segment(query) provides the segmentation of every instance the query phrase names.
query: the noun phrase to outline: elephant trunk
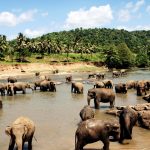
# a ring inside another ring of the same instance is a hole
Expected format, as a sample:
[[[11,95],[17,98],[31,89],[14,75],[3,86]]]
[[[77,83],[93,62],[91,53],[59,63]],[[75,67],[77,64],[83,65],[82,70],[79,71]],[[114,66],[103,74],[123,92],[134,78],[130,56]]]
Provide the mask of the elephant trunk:
[[[23,143],[22,138],[17,138],[16,141],[16,143],[18,150],[22,150],[23,148]]]

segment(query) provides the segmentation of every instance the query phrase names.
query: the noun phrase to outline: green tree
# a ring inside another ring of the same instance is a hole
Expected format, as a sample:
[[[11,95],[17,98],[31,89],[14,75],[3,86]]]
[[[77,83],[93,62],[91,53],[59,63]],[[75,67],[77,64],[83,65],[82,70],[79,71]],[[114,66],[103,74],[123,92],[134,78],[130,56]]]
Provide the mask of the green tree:
[[[117,66],[119,68],[128,68],[132,66],[134,61],[134,56],[128,47],[125,43],[122,43],[118,45],[117,48],[118,53],[119,57],[119,62]]]

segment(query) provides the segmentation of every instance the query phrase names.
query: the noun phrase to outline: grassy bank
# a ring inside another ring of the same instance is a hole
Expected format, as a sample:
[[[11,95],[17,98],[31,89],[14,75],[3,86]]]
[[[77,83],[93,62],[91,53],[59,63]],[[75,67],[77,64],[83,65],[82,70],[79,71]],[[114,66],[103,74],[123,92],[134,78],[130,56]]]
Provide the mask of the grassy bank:
[[[42,59],[40,55],[36,54],[29,56],[31,57],[26,57],[27,62],[33,63],[50,63],[54,62],[58,63],[65,62],[104,62],[104,57],[100,54],[99,53],[89,54],[72,53],[66,54],[68,53],[64,53],[60,54],[56,54],[44,55],[44,56]],[[0,62],[6,64],[11,64],[16,63],[16,59],[14,57],[13,61],[11,60],[7,57],[4,59],[5,60]],[[26,63],[26,62],[22,62],[25,63]],[[21,63],[20,61],[19,63]]]

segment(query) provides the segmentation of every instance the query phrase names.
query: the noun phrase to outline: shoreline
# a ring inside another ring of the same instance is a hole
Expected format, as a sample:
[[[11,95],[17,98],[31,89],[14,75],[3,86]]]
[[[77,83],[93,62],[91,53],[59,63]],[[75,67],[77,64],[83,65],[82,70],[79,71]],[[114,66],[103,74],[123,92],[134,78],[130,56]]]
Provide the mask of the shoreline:
[[[50,74],[54,74],[55,71],[58,70],[58,73],[55,73],[59,75],[62,74],[68,74],[78,72],[103,72],[109,70],[104,66],[98,67],[91,63],[86,63],[80,62],[80,63],[62,64],[56,64],[38,63],[20,64],[0,64],[0,79],[6,79],[10,76],[14,76],[16,77],[23,78],[33,76],[35,76],[35,73],[38,72],[40,73],[40,75]]]

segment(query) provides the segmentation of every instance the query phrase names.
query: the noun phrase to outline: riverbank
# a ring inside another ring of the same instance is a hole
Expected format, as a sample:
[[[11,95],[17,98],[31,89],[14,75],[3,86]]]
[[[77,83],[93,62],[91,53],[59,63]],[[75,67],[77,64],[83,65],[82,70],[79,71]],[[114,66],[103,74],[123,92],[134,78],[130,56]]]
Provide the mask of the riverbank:
[[[24,77],[31,76],[35,75],[36,72],[38,72],[43,75],[46,74],[53,74],[57,69],[58,73],[56,74],[65,74],[77,72],[102,72],[107,70],[107,68],[103,66],[99,67],[96,66],[92,63],[81,63],[57,64],[38,63],[30,63],[28,64],[1,64],[0,67],[0,79],[5,79],[9,76]]]

